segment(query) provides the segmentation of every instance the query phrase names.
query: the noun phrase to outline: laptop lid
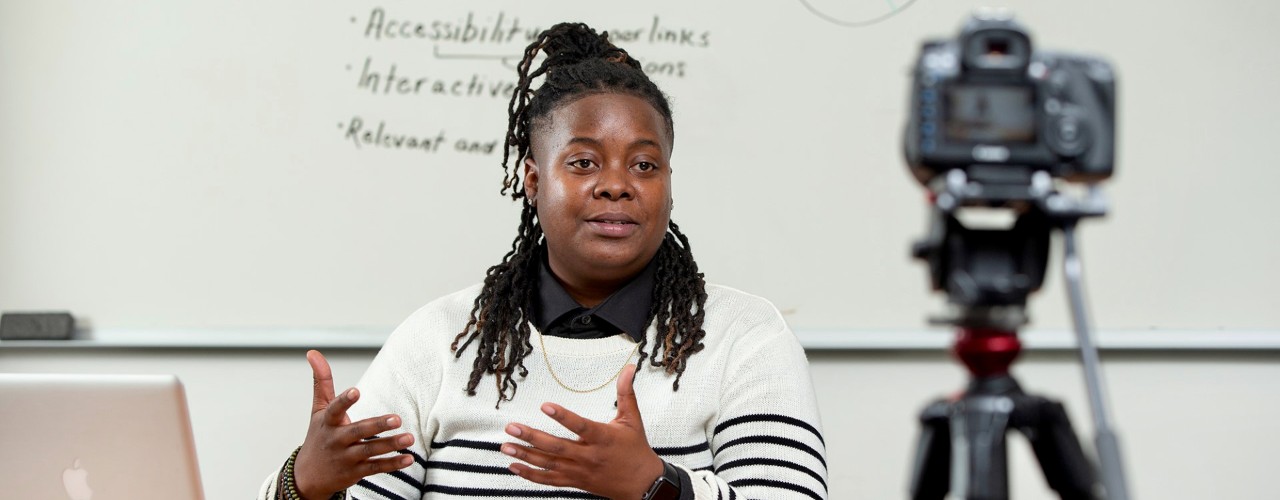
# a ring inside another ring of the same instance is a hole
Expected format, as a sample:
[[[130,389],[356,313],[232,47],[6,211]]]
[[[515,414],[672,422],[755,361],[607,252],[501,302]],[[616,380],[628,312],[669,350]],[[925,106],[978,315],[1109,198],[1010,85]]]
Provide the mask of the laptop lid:
[[[65,375],[0,373],[0,464],[0,480],[5,497],[18,498],[83,500],[152,499],[201,500],[203,496],[184,390],[179,380],[171,375]]]

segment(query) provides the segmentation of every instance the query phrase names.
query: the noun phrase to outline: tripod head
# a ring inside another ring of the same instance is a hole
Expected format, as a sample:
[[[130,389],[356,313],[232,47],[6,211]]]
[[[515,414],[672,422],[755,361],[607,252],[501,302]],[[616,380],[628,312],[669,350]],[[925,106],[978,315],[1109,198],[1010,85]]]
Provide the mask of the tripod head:
[[[931,318],[931,323],[952,325],[970,329],[1015,331],[1029,321],[1026,311],[1027,298],[1043,284],[1049,257],[1050,235],[1053,230],[1073,227],[1082,218],[1104,216],[1107,208],[1099,190],[1092,188],[1086,197],[1072,198],[1056,190],[1053,178],[1045,171],[1022,167],[973,165],[966,169],[952,169],[938,179],[930,191],[931,208],[929,232],[912,246],[912,255],[928,263],[932,288],[945,292],[952,309],[949,315]],[[962,220],[963,211],[977,209],[1005,211],[1015,220],[1009,227],[985,228],[968,227]]]

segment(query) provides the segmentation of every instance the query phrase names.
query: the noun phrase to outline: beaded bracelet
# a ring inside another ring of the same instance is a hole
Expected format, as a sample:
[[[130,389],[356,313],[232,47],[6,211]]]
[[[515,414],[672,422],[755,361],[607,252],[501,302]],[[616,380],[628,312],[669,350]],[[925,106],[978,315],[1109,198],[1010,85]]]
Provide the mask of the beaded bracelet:
[[[296,459],[302,447],[300,446],[294,450],[284,466],[280,479],[277,484],[277,500],[303,500],[301,495],[297,488],[296,483],[294,467]],[[333,494],[328,500],[341,500],[345,499],[345,492],[340,491]]]

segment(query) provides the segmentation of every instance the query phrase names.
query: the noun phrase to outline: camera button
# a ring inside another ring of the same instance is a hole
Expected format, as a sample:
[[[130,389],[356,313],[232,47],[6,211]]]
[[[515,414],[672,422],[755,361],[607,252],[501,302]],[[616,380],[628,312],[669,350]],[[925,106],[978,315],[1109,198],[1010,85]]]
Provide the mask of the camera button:
[[[1079,139],[1079,126],[1074,120],[1064,119],[1059,123],[1058,134],[1063,141],[1074,142]]]
[[[1049,144],[1052,150],[1060,155],[1070,157],[1078,156],[1086,151],[1089,145],[1089,136],[1086,124],[1073,116],[1058,116],[1050,125]]]

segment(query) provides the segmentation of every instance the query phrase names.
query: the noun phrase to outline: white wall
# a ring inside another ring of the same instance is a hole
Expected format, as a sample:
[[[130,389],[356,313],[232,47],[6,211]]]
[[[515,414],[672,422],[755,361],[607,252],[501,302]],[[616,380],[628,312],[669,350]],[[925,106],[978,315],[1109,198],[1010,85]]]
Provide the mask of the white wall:
[[[1122,442],[1133,498],[1178,500],[1274,498],[1275,449],[1280,449],[1280,383],[1280,353],[1274,351],[1181,353],[1128,351],[1103,353],[1112,407]],[[250,498],[264,479],[304,437],[310,401],[310,374],[301,350],[177,349],[132,350],[0,348],[0,372],[176,373],[186,385],[206,492],[211,500]],[[811,369],[821,405],[831,474],[830,491],[832,500],[903,498],[916,435],[915,413],[929,400],[962,387],[964,373],[941,352],[858,351],[810,353]],[[1014,366],[1025,389],[1065,400],[1074,424],[1090,449],[1092,432],[1078,365],[1069,351],[1029,355]],[[1014,441],[1011,446],[1012,491],[1016,500],[1050,499],[1026,443]],[[372,350],[328,351],[338,386],[353,384],[373,356]]]

